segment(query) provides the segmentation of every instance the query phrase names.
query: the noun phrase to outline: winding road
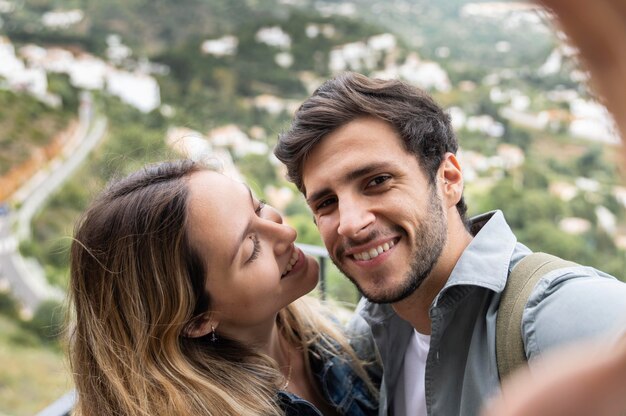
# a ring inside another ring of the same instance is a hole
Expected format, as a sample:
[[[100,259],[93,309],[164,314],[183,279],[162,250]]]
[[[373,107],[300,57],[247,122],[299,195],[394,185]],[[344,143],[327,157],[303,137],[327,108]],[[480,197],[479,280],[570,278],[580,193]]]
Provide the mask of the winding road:
[[[107,120],[103,117],[93,117],[91,97],[87,94],[83,97],[79,113],[79,124],[74,139],[69,141],[75,145],[64,149],[60,155],[49,162],[15,193],[14,205],[19,206],[17,210],[0,213],[0,287],[9,287],[15,298],[20,302],[26,313],[33,313],[42,301],[48,299],[62,299],[63,291],[48,284],[42,268],[34,259],[24,259],[18,250],[19,242],[30,237],[31,223],[33,217],[43,206],[46,201],[75,171],[90,153],[104,138],[107,128]]]

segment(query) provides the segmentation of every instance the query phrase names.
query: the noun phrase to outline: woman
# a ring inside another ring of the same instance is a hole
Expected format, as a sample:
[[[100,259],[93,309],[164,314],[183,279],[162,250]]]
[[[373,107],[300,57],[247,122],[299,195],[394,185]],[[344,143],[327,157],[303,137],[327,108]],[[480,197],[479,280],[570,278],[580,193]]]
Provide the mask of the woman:
[[[110,186],[93,203],[79,222],[72,247],[70,293],[75,323],[71,324],[69,357],[78,394],[77,415],[371,415],[376,414],[375,382],[368,378],[365,367],[375,373],[376,366],[361,362],[355,354],[372,356],[368,338],[357,336],[354,351],[339,330],[325,317],[311,299],[298,299],[316,287],[319,265],[295,246],[296,233],[275,210],[257,200],[246,186],[190,161],[179,161],[150,166]]]

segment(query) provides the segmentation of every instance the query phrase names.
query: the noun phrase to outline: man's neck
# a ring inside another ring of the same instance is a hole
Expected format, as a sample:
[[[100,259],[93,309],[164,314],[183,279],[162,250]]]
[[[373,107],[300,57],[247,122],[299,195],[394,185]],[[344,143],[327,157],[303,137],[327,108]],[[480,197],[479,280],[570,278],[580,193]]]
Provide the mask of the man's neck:
[[[438,261],[431,272],[417,289],[408,297],[391,305],[399,316],[410,323],[419,333],[427,335],[431,334],[431,323],[429,310],[434,300],[446,284],[456,264],[463,253],[472,240],[472,236],[462,225],[462,228],[457,228],[448,234],[447,242]]]
[[[424,281],[421,286],[406,298],[398,302],[392,304],[394,311],[402,318],[410,323],[417,332],[427,335],[431,334],[431,322],[429,314],[430,307],[433,301],[445,284],[447,278],[442,282],[438,281],[432,273]]]

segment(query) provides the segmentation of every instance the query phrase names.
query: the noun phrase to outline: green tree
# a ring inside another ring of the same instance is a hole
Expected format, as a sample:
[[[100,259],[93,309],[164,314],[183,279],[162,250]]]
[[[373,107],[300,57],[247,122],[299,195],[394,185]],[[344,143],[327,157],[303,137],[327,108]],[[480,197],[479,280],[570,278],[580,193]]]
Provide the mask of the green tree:
[[[50,343],[56,342],[62,334],[64,329],[65,315],[64,305],[54,300],[46,300],[39,305],[31,320],[24,321],[24,326],[36,334],[43,342]]]
[[[19,315],[18,310],[18,306],[17,302],[10,292],[6,291],[0,291],[0,313],[10,318],[17,319],[18,315]]]

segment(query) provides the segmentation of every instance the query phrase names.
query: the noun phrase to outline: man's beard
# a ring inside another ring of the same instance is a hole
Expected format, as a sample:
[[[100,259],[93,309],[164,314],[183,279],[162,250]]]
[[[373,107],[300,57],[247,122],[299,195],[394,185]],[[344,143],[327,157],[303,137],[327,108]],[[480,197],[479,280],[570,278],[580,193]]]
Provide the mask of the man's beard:
[[[349,275],[343,267],[331,255],[331,259],[341,272],[353,282],[363,296],[373,303],[394,303],[402,300],[409,296],[417,290],[428,276],[439,259],[447,238],[446,229],[441,201],[433,189],[431,193],[427,214],[424,221],[420,222],[415,230],[414,249],[414,257],[407,274],[400,286],[377,293],[365,291],[353,276]]]

